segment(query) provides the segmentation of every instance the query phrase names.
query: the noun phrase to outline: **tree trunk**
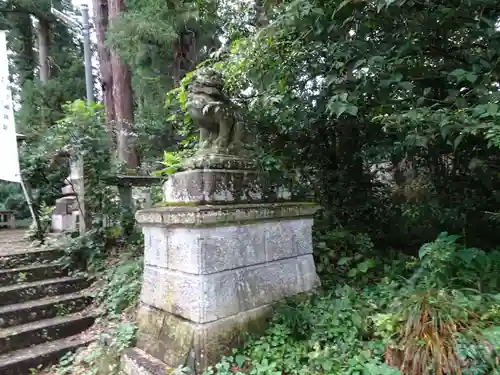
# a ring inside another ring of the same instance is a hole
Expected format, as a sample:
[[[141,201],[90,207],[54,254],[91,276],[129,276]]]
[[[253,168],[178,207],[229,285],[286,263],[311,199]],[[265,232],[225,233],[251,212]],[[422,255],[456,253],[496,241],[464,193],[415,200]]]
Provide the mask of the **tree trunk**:
[[[113,125],[115,121],[115,115],[113,99],[113,86],[111,60],[110,52],[105,43],[106,32],[108,28],[108,4],[107,0],[93,0],[94,20],[97,42],[97,46],[102,89],[106,123],[108,126],[110,131],[113,131]]]
[[[48,21],[44,19],[38,19],[38,41],[39,63],[39,70],[40,68],[39,77],[41,82],[47,82],[49,78],[50,72],[49,61],[48,57],[49,53],[49,39],[50,25]]]
[[[128,66],[121,61],[118,55],[115,51],[111,51],[111,61],[113,88],[112,88],[115,116],[116,120],[117,148],[118,159],[125,163],[127,170],[136,170],[139,165],[139,161],[137,149],[135,143],[136,136],[133,131],[133,101],[131,81],[131,74]],[[120,12],[127,11],[123,0],[109,0],[109,24],[112,25]]]
[[[8,46],[9,50],[13,51],[12,61],[18,76],[17,81],[20,90],[21,100],[23,100],[23,88],[26,82],[35,80],[35,71],[37,64],[34,45],[34,32],[30,16],[28,14],[16,13],[10,13],[8,16],[9,23],[11,24],[11,29],[7,36],[8,40]]]
[[[179,37],[174,47],[174,61],[172,74],[175,88],[176,87],[180,86],[180,82],[185,75],[186,74],[193,69],[198,59],[197,54],[198,52],[195,48],[195,36],[193,32],[186,30],[179,33]]]

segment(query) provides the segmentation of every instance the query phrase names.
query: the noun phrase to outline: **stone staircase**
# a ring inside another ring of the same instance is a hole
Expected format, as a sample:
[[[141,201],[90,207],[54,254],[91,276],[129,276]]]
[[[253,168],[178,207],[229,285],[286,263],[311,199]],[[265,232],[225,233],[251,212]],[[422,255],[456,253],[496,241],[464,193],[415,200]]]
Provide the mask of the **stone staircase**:
[[[82,292],[91,282],[85,277],[71,277],[58,261],[62,253],[51,250],[38,250],[30,247],[20,239],[20,235],[9,236],[2,230],[0,236],[0,375],[28,375],[31,369],[56,363],[65,354],[89,343],[92,339],[81,334],[94,323],[94,316],[83,311],[90,304],[90,298]]]

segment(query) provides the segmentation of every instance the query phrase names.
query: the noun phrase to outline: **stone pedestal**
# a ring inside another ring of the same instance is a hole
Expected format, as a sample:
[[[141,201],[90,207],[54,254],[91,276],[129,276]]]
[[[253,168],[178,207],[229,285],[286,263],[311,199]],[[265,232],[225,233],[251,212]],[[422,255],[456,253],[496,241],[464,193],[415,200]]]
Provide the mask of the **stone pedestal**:
[[[77,161],[79,162],[71,161],[71,172],[65,181],[65,185],[62,189],[63,197],[56,200],[56,204],[51,219],[51,231],[57,233],[78,230],[81,232],[84,230],[84,224],[80,219],[80,210],[83,210],[83,165],[81,160]]]
[[[52,214],[51,227],[52,232],[58,233],[66,231],[76,230],[75,215],[73,214],[79,210],[77,197],[78,191],[78,186],[73,184],[70,176],[68,176],[66,180],[66,185],[61,189],[64,196],[56,200],[55,208]]]
[[[75,229],[75,224],[73,214],[73,212],[78,210],[78,206],[76,197],[74,196],[68,196],[57,199],[56,202],[55,208],[52,214],[52,218],[51,227],[52,231],[57,233]]]
[[[230,354],[231,349],[240,344],[242,332],[259,332],[264,330],[274,303],[286,297],[313,290],[317,277],[312,254],[312,217],[318,207],[309,203],[284,202],[266,203],[227,203],[229,195],[242,197],[241,190],[223,182],[219,183],[216,190],[229,192],[216,204],[199,204],[201,196],[204,201],[214,199],[212,185],[204,183],[204,176],[210,176],[206,168],[182,173],[174,179],[189,175],[192,180],[202,182],[197,185],[183,185],[182,191],[178,191],[175,184],[165,187],[166,196],[184,193],[182,204],[178,201],[163,208],[146,209],[136,213],[136,219],[143,229],[145,243],[144,274],[138,318],[138,329],[137,347],[124,356],[123,371],[129,375],[160,373],[169,366],[186,365],[198,373],[220,360],[221,355]],[[232,174],[223,170],[217,172]]]

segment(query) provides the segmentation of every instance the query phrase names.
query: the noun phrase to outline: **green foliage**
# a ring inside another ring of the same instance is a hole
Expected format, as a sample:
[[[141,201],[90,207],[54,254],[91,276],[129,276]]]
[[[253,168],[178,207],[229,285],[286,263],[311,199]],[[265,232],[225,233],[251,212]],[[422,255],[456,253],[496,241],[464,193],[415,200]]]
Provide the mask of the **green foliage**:
[[[490,247],[496,243],[496,230],[485,211],[500,211],[497,193],[500,181],[495,161],[498,157],[498,149],[491,147],[498,132],[498,91],[493,88],[498,80],[498,73],[492,69],[500,58],[496,52],[499,41],[494,25],[499,15],[492,2],[470,4],[459,0],[451,6],[437,2],[429,3],[423,11],[417,2],[375,2],[337,1],[326,3],[313,0],[298,0],[266,5],[263,10],[269,22],[256,31],[256,24],[246,16],[228,12],[225,4],[219,4],[221,17],[226,21],[223,28],[228,45],[205,62],[223,72],[230,92],[247,111],[256,132],[256,148],[266,164],[280,175],[299,172],[305,185],[326,210],[325,215],[332,225],[368,232],[377,243],[415,249],[444,230],[467,234],[467,240]],[[183,82],[176,91],[167,95],[169,118],[180,132],[189,128],[183,117]],[[388,182],[382,183],[373,176],[374,171],[389,175]],[[236,1],[233,10],[249,7]],[[477,40],[485,41],[478,50]],[[382,164],[390,165],[384,172]]]
[[[169,152],[165,151],[163,157],[162,164],[164,168],[153,173],[154,176],[169,176],[176,172],[181,166],[182,156],[177,152]]]
[[[103,120],[102,107],[96,104],[89,105],[80,100],[64,105],[65,116],[46,132],[44,138],[44,143],[39,145],[39,154],[41,159],[62,152],[70,156],[70,160],[76,163],[82,160],[85,193],[84,195],[85,219],[87,231],[83,236],[78,236],[74,233],[68,233],[58,245],[65,253],[65,260],[68,266],[93,270],[100,270],[110,244],[116,245],[122,241],[129,240],[132,244],[135,234],[133,230],[127,231],[131,222],[133,227],[134,219],[131,213],[121,207],[117,192],[111,185],[120,168],[112,159],[112,138]],[[111,229],[120,224],[117,234]],[[67,158],[61,159],[67,163]],[[79,208],[82,202],[77,202]],[[57,161],[59,158],[51,158]]]
[[[16,219],[22,219],[29,218],[30,214],[28,206],[20,184],[0,181],[0,209],[11,210],[15,212]]]
[[[135,324],[128,322],[116,322],[108,325],[107,331],[99,334],[95,343],[87,351],[77,354],[69,354],[62,358],[59,365],[55,371],[55,375],[72,375],[76,374],[87,375],[120,375],[120,359],[124,350],[132,345],[136,332],[136,328]]]
[[[325,279],[332,278],[337,281],[346,277],[354,279],[358,276],[367,274],[377,263],[375,259],[374,246],[369,236],[363,233],[356,233],[346,230],[332,230],[325,233],[317,235],[315,251],[315,259],[318,273]]]
[[[125,310],[135,307],[138,300],[141,284],[143,262],[143,258],[131,253],[122,253],[117,264],[112,267],[107,267],[102,276],[104,284],[95,294],[96,302],[104,305],[107,314],[114,315],[119,315]]]
[[[104,264],[106,245],[102,231],[95,229],[91,229],[81,236],[79,232],[66,232],[53,243],[49,243],[46,245],[52,248],[61,250],[64,254],[61,260],[70,270],[86,270],[91,273],[102,270]]]
[[[93,292],[94,302],[102,312],[102,316],[96,323],[95,329],[98,330],[95,343],[77,353],[70,354],[64,357],[54,369],[56,375],[120,375],[120,360],[124,350],[133,346],[137,327],[128,314],[135,308],[138,302],[142,276],[142,256],[138,256],[135,247],[140,244],[132,244],[131,250],[120,254],[112,263],[103,268],[102,257],[97,263],[100,267],[97,275],[99,280]],[[84,251],[86,247],[94,257],[99,252],[89,247],[99,245],[91,241],[97,237],[90,233],[82,237],[76,237],[72,239],[73,243],[59,243],[62,248],[74,245],[73,253]],[[99,249],[104,249],[104,244],[100,244]],[[111,255],[107,260],[114,258],[116,257]]]
[[[487,258],[493,269],[500,265],[500,257],[477,249],[467,249],[457,242],[458,237],[442,233],[435,241],[422,246],[420,259],[407,258],[406,262],[377,257],[377,263],[384,263],[394,271],[376,276],[367,274],[346,285],[343,281],[331,286],[321,294],[305,299],[292,299],[283,303],[274,316],[265,335],[251,339],[242,351],[235,351],[234,355],[225,358],[206,374],[227,374],[231,373],[254,374],[368,374],[394,375],[401,374],[441,374],[446,369],[447,373],[480,374],[495,374],[498,370],[498,335],[500,324],[498,304],[498,286],[492,285],[488,294],[469,287],[473,272],[476,280],[482,280],[483,271],[477,260]],[[342,247],[349,240],[352,247],[357,236],[361,248],[370,243],[365,236],[342,231],[324,236]],[[406,280],[401,277],[409,271],[414,275]],[[498,279],[498,273],[484,277]],[[471,258],[464,258],[464,253],[472,253]],[[363,262],[368,258],[361,257],[357,262]],[[358,268],[355,261],[351,267]]]
[[[51,6],[71,13],[71,4],[62,0],[46,1],[19,0],[11,2],[4,2],[0,7],[8,10],[0,14],[0,21],[8,31],[8,47],[10,51],[9,59],[13,96],[17,103],[15,115],[17,131],[26,135],[27,139],[20,149],[20,159],[23,178],[33,197],[34,208],[38,211],[43,205],[52,206],[60,195],[64,180],[68,173],[67,165],[55,165],[50,154],[46,154],[45,140],[51,126],[64,116],[63,104],[84,96],[85,92],[83,61],[83,50],[71,31],[64,25],[54,20],[53,16],[49,14]],[[36,42],[36,30],[31,16],[49,20],[51,24],[49,32],[49,59],[50,81],[41,83],[37,78],[38,72]],[[6,202],[8,206],[15,209],[18,217],[27,218],[30,214],[19,189],[14,190]]]
[[[24,237],[30,241],[39,241],[43,242],[46,236],[49,232],[51,228],[52,214],[54,207],[48,207],[43,202],[38,212],[39,216],[39,228],[36,222],[32,222],[30,226],[26,232]]]
[[[466,288],[475,289],[481,292],[490,293],[500,290],[500,271],[499,267],[500,251],[494,251],[487,252],[474,248],[466,248],[457,243],[459,236],[451,236],[446,233],[441,233],[434,242],[425,244],[419,249],[420,267],[415,274],[412,281],[418,283],[434,288]]]
[[[159,2],[152,0],[126,0],[127,12],[122,12],[107,32],[107,42],[131,68],[134,96],[138,104],[134,114],[136,119],[135,129],[139,136],[139,149],[149,157],[156,157],[149,146],[154,143],[157,152],[166,149],[172,145],[172,130],[170,126],[165,126],[164,118],[171,115],[164,106],[164,94],[177,86],[181,79],[218,44],[215,34],[217,29],[216,4],[212,2],[169,1]]]

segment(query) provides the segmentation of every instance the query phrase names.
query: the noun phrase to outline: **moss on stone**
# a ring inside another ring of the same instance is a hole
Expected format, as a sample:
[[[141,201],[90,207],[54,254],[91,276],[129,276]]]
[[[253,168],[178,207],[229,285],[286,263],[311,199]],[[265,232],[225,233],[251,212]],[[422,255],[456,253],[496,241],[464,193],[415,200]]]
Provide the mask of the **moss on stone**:
[[[271,306],[265,306],[212,322],[202,324],[189,321],[165,311],[141,305],[138,312],[138,334],[137,347],[172,367],[176,367],[185,364],[188,358],[188,367],[195,368],[202,371],[218,362],[223,355],[230,355],[232,348],[241,347],[247,334],[262,334],[268,326],[268,320],[273,310]]]
[[[198,202],[171,202],[163,201],[154,205],[155,208],[167,207],[184,206],[196,206],[201,204]]]
[[[311,202],[305,201],[303,202],[294,202],[292,203],[296,205],[307,206],[317,206],[318,204],[314,202]]]

